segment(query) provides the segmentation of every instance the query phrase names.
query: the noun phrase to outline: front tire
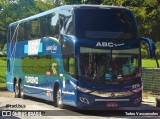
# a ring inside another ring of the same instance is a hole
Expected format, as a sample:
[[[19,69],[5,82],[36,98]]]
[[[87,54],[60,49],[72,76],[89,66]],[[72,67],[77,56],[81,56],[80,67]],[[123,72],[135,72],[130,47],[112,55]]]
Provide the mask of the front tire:
[[[62,103],[61,90],[60,91],[59,86],[56,90],[55,88],[54,99],[54,106],[59,108],[62,109],[64,108],[64,105]]]
[[[20,98],[20,90],[18,82],[17,81],[14,85],[15,98]]]
[[[21,80],[20,85],[20,97],[24,99],[26,98],[26,96],[23,91],[23,85]]]

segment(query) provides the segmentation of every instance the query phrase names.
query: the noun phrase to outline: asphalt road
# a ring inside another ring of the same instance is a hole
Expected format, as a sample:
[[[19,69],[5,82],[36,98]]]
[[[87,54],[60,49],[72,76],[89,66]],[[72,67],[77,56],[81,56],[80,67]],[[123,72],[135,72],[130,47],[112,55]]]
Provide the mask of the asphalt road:
[[[135,108],[120,108],[115,110],[109,111],[111,110],[105,110],[95,111],[97,110],[91,111],[84,111],[76,110],[76,108],[71,107],[67,106],[66,109],[59,109],[53,106],[53,103],[38,99],[30,97],[31,98],[24,99],[18,98],[14,98],[14,93],[12,93],[8,91],[0,91],[0,109],[1,111],[10,110],[16,110],[20,111],[18,113],[12,111],[13,116],[12,117],[8,116],[0,116],[0,119],[44,119],[88,119],[92,118],[93,119],[115,119],[119,118],[124,119],[131,119],[129,118],[136,119],[143,118],[147,119],[154,118],[160,118],[159,116],[148,116],[150,115],[144,116],[134,116],[133,114],[136,114],[141,113],[142,110],[146,110],[146,112],[144,113],[148,113],[147,109],[149,112],[150,113],[154,112],[156,115],[156,111],[158,111],[160,116],[160,108],[156,108],[155,105],[155,103],[143,102],[141,107]],[[124,113],[123,109],[125,112],[126,113],[129,115],[131,111],[132,113],[132,116],[114,116],[115,114],[120,113]],[[109,116],[105,114],[108,113],[113,113],[109,115]],[[38,115],[36,116],[26,116],[28,115]],[[38,112],[36,112],[32,113],[34,112],[31,112],[36,110]],[[6,112],[3,112],[3,114],[6,114]],[[39,116],[41,115],[46,115],[44,116]],[[41,110],[40,112],[38,111],[37,110]]]

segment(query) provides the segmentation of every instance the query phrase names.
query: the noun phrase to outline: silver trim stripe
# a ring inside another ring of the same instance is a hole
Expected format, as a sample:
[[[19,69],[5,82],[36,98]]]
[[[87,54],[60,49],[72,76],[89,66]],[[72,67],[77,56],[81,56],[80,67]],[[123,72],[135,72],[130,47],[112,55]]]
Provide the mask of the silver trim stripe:
[[[7,82],[7,84],[13,85],[13,83],[11,82]]]
[[[75,95],[75,93],[74,92],[62,91],[62,93],[67,94]]]
[[[95,101],[129,101],[129,99],[95,99]]]
[[[23,85],[26,87],[38,89],[45,90],[53,91],[53,89],[44,88],[32,86],[27,85]]]

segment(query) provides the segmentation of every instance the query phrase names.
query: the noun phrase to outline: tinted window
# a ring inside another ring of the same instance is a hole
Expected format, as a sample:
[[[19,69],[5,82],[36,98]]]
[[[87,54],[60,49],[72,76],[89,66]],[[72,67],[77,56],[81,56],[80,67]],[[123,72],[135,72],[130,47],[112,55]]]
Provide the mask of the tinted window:
[[[71,41],[63,40],[62,43],[62,50],[63,64],[65,72],[71,75],[72,76],[76,75],[75,74],[75,63],[74,54],[74,50],[73,43]]]
[[[49,56],[27,56],[29,57],[24,57],[22,60],[22,70],[24,74],[36,74],[45,75],[47,71],[48,73],[48,71],[52,74],[50,75],[55,75],[55,76],[59,75],[58,64],[58,62],[54,59]]]
[[[53,15],[51,19],[51,24],[52,28],[51,26],[51,32],[50,30],[51,36],[52,36],[56,38],[60,37],[59,36],[59,16],[58,12],[54,12],[56,13],[53,13]]]
[[[137,34],[137,30],[136,25],[134,18],[132,14],[129,10],[121,9],[76,9],[75,12],[76,33],[76,36],[80,38],[114,38],[129,39],[133,38]]]
[[[25,32],[23,37],[24,38],[19,41],[25,40],[29,40],[32,39],[31,36],[31,28],[32,30],[31,26],[32,26],[31,22],[27,22],[23,23],[24,25],[23,26],[25,30]]]
[[[42,33],[44,33],[39,31],[41,30],[40,26],[41,28],[40,22],[40,18],[37,19],[33,20],[30,22],[30,27],[29,28],[31,29],[29,33],[30,34],[30,38],[29,36],[28,40],[40,38]],[[45,30],[46,30],[45,28],[44,32]]]
[[[16,42],[17,34],[18,33],[17,30],[18,26],[13,26],[11,27],[10,38],[9,42],[13,42],[12,43]]]
[[[11,60],[7,59],[7,72],[10,72],[10,61]]]
[[[40,20],[40,37],[49,36],[51,36],[52,30],[51,29],[52,25],[51,27],[51,20],[53,19],[51,19],[53,15],[52,13],[51,15],[47,15],[39,18]]]
[[[18,25],[18,28],[17,26],[13,26],[11,28],[11,39],[12,37],[14,42],[19,41],[30,40],[37,39],[45,37],[51,37],[58,38],[59,36],[59,19],[58,12],[57,12],[47,15],[31,20],[27,22],[24,22]],[[16,27],[17,27],[18,30],[16,30]]]
[[[82,73],[79,75],[83,77],[83,79],[95,81],[121,81],[122,79],[123,78],[130,77],[134,75],[136,76],[137,71],[140,62],[139,61],[139,50],[138,48],[134,49],[120,50],[116,50],[98,49],[94,48],[80,47],[80,72]]]

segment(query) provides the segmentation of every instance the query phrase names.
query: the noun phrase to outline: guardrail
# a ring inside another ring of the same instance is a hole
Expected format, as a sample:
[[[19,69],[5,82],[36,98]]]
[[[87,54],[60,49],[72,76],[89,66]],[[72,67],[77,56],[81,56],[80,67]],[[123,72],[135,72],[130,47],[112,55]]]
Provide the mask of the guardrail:
[[[155,94],[160,95],[160,68],[143,68],[142,70],[142,74],[143,88],[144,91],[150,91],[154,93]]]

